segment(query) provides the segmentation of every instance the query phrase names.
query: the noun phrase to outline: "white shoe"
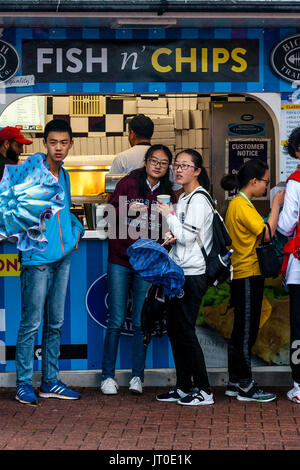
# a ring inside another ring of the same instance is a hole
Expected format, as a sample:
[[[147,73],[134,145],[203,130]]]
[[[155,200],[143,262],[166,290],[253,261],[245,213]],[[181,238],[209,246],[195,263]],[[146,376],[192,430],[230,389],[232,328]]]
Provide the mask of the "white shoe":
[[[213,393],[207,394],[204,390],[194,389],[194,391],[181,398],[177,401],[177,404],[190,406],[209,405],[214,404]]]
[[[101,392],[104,394],[110,395],[117,394],[118,392],[119,387],[117,383],[114,379],[110,378],[107,378],[101,382]]]
[[[290,390],[287,393],[287,395],[288,399],[296,403],[300,404],[300,384],[294,382],[294,387]]]
[[[156,396],[156,400],[164,402],[178,402],[178,400],[188,395],[189,394],[182,391],[182,390],[175,387],[172,387],[168,392],[160,394]]]
[[[132,393],[141,394],[143,391],[142,386],[142,382],[140,378],[136,376],[132,378],[129,383],[129,389]]]

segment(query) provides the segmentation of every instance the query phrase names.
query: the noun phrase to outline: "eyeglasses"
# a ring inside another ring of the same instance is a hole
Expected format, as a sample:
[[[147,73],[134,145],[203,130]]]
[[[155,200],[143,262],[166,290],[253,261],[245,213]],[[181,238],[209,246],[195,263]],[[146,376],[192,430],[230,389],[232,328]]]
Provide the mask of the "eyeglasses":
[[[183,164],[174,163],[173,166],[174,169],[176,170],[181,169],[183,171],[187,171],[189,167],[196,169],[198,169],[198,167],[191,165],[183,163]]]
[[[149,161],[151,165],[155,167],[158,166],[162,168],[167,168],[169,166],[169,162],[165,161],[160,161],[153,158],[149,158]]]
[[[270,180],[261,178],[256,178],[260,181],[264,181],[266,184],[266,186],[268,186],[270,182]]]

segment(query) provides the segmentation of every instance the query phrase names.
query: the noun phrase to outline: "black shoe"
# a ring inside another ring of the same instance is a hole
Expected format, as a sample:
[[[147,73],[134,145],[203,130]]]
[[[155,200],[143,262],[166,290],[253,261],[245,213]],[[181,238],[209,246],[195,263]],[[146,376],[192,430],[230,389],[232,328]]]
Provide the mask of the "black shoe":
[[[237,399],[240,401],[247,401],[264,402],[268,402],[272,401],[276,399],[276,395],[272,393],[266,392],[259,388],[257,384],[255,384],[253,380],[247,389],[242,389],[239,385],[238,388],[238,392]]]
[[[195,388],[195,389],[184,397],[178,400],[176,404],[191,406],[205,405],[209,405],[214,404],[213,394],[212,393],[208,393],[204,391],[197,388]]]
[[[237,397],[239,388],[238,387],[239,384],[237,383],[233,383],[229,381],[227,385],[227,387],[225,391],[225,395],[229,397]]]
[[[188,395],[186,393],[179,389],[175,388],[171,388],[169,392],[157,395],[156,398],[158,401],[171,402],[176,402],[180,399]]]

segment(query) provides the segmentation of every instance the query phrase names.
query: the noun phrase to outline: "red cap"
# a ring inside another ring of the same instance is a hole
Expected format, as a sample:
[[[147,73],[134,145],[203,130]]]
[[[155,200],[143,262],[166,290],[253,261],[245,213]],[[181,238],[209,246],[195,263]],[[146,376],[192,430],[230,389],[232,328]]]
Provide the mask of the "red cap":
[[[28,145],[32,143],[32,141],[24,137],[20,130],[15,127],[12,127],[8,126],[3,128],[0,131],[0,142],[6,140],[13,140],[19,143]]]

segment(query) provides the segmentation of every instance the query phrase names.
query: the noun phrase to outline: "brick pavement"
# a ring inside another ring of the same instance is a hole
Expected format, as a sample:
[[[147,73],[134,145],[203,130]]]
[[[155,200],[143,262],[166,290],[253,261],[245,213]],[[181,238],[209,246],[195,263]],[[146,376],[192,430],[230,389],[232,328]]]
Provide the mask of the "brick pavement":
[[[165,388],[145,388],[142,396],[130,395],[127,388],[122,388],[117,396],[104,396],[95,388],[78,389],[82,394],[81,401],[65,401],[53,399],[41,399],[38,407],[24,406],[14,400],[14,389],[0,387],[0,450],[121,450],[292,450],[300,450],[300,406],[285,399],[288,388],[277,389],[278,397],[276,401],[264,404],[252,403],[242,403],[224,396],[224,388],[214,388],[216,403],[211,406],[183,407],[173,403],[163,403],[155,400],[155,393],[161,393]]]

